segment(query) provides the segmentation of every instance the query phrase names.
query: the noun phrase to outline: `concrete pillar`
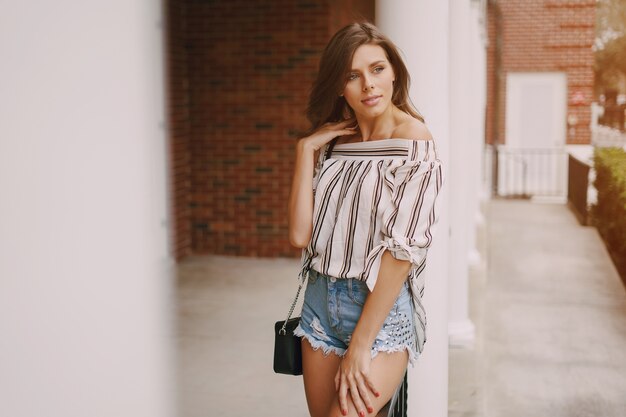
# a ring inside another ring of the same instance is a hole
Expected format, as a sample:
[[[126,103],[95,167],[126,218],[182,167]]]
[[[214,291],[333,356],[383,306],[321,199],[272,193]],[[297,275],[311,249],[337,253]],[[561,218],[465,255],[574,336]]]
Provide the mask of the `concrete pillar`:
[[[471,125],[470,129],[471,143],[471,159],[477,161],[471,167],[473,181],[470,185],[469,190],[470,202],[468,206],[474,211],[474,219],[475,227],[469,228],[469,264],[475,266],[482,265],[481,255],[477,247],[476,231],[485,221],[482,209],[483,203],[490,198],[489,190],[483,186],[486,173],[485,166],[485,124],[486,102],[486,80],[487,75],[486,60],[487,35],[486,20],[486,0],[472,0],[470,10],[470,32],[471,52],[470,56],[471,90],[470,96],[472,97],[473,103],[470,109],[471,115]]]
[[[472,46],[470,32],[471,20],[469,0],[459,0],[450,2],[450,214],[451,234],[450,238],[449,309],[449,319],[448,326],[450,346],[467,346],[472,344],[474,339],[474,326],[468,316],[468,261],[470,229],[474,228],[474,210],[470,203],[470,189],[478,172],[476,168],[480,162],[471,158],[473,141],[472,118],[476,114],[471,110],[475,104],[472,94],[471,50]]]
[[[175,415],[171,312],[172,262],[168,248],[166,149],[161,15],[160,2],[116,0],[98,1],[66,0],[62,2],[3,2],[0,17],[0,188],[0,415],[16,417],[52,416],[75,417],[169,417]]]
[[[436,142],[440,158],[445,166],[445,176],[449,176],[450,123],[449,108],[449,19],[448,0],[378,0],[376,4],[376,23],[403,51],[412,80],[411,96],[419,111],[423,114]],[[449,220],[449,185],[447,180],[441,195],[439,205],[441,212],[435,240],[429,252],[424,299],[424,303],[427,314],[427,339],[424,350],[414,369],[409,368],[409,416],[446,417],[448,412],[448,267],[450,256],[448,248]]]

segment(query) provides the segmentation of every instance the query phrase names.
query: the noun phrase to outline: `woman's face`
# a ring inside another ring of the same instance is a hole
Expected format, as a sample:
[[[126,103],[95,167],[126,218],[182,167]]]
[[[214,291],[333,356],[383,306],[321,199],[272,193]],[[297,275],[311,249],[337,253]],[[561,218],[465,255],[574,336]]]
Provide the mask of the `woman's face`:
[[[395,78],[394,72],[383,48],[377,45],[365,44],[357,48],[353,56],[351,68],[347,75],[346,83],[343,94],[347,102],[357,116],[368,118],[377,117],[390,107],[393,90],[393,82]]]

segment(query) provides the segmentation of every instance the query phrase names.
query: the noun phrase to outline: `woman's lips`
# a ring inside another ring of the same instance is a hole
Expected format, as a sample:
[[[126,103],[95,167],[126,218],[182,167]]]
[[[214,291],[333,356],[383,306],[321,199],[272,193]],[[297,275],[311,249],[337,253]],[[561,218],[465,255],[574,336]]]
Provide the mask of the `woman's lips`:
[[[369,97],[369,98],[362,100],[360,101],[367,106],[374,106],[378,104],[378,103],[382,97],[383,96],[379,95],[377,96]]]

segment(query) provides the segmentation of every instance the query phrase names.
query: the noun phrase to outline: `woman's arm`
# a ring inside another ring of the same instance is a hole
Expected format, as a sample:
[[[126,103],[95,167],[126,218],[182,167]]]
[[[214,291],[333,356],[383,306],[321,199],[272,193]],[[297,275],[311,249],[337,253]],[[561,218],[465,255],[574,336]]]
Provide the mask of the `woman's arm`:
[[[312,184],[313,178],[314,164],[316,152],[312,145],[304,139],[300,139],[297,144],[296,149],[296,158],[294,171],[289,199],[288,213],[289,233],[289,240],[292,245],[299,248],[304,248],[308,243],[312,234],[313,200]]]
[[[377,335],[401,291],[403,285],[407,279],[411,266],[410,261],[399,260],[393,257],[388,250],[382,256],[378,280],[374,289],[367,297],[363,308],[362,313],[351,338],[350,345],[353,349],[364,349],[369,353]]]
[[[355,406],[359,411],[364,411],[364,405],[369,411],[371,407],[371,401],[368,393],[373,391],[375,395],[379,392],[368,379],[371,357],[371,348],[375,339],[401,290],[411,268],[411,262],[394,258],[389,251],[385,251],[382,256],[377,283],[373,290],[367,297],[360,317],[351,338],[349,346],[343,358],[335,380],[335,385],[339,392],[339,402],[342,410],[348,410],[347,394],[348,388]]]
[[[316,158],[316,153],[327,143],[336,137],[354,134],[356,127],[348,127],[356,122],[354,118],[340,122],[334,123],[327,123],[311,135],[298,141],[296,147],[296,159],[289,200],[288,210],[289,238],[291,244],[296,247],[303,248],[307,246],[311,238],[313,218],[313,184],[314,162]]]

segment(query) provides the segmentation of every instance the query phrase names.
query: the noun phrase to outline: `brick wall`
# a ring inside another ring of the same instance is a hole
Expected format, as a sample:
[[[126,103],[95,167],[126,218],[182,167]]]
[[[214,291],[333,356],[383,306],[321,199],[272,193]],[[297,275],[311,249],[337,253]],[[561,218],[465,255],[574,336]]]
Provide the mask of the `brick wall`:
[[[488,7],[488,27],[489,45],[487,53],[488,83],[487,99],[488,103],[487,112],[486,139],[489,144],[504,139],[505,126],[506,76],[507,72],[559,71],[567,73],[568,106],[567,113],[579,117],[575,136],[567,135],[567,143],[590,143],[590,105],[593,95],[593,53],[591,48],[594,40],[595,0],[490,0]],[[577,103],[574,96],[575,92],[581,92],[584,98],[583,103]],[[498,53],[498,28],[501,41]],[[500,75],[496,72],[500,65]]]
[[[189,254],[223,254],[268,257],[283,256],[298,256],[300,252],[289,245],[287,233],[287,203],[294,159],[295,141],[308,126],[304,113],[311,83],[317,70],[319,55],[332,33],[359,15],[373,20],[374,0],[314,1],[305,0],[275,1],[233,0],[229,1],[171,0],[168,6],[169,22],[170,111],[172,146],[175,226],[177,259],[181,259]]]
[[[183,0],[171,0],[166,4],[167,24],[167,60],[168,64],[166,70],[168,82],[167,89],[169,136],[169,150],[170,180],[169,187],[171,200],[170,205],[172,223],[170,229],[175,258],[179,260],[190,254],[192,250],[191,244],[189,203],[190,191],[190,156],[189,152],[190,128],[189,89],[187,78],[187,58],[185,44],[185,26],[186,6]]]

